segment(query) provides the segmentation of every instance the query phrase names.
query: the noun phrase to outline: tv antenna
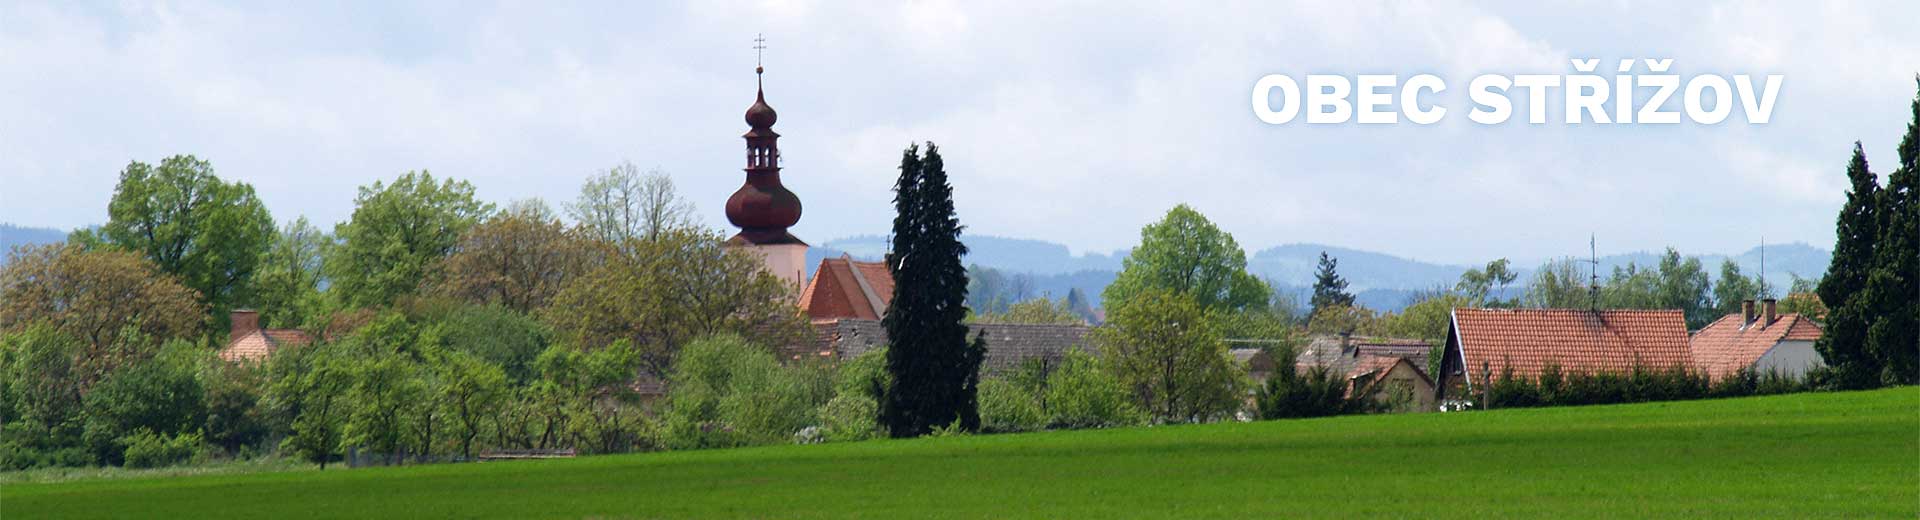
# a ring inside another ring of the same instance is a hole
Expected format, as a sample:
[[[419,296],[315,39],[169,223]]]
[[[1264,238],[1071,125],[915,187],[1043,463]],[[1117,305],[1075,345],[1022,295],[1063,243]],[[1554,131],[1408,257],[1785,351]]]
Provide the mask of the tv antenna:
[[[1596,235],[1590,233],[1590,259],[1586,262],[1590,264],[1589,306],[1591,310],[1597,311],[1597,298],[1600,287],[1598,283],[1597,269],[1598,263],[1597,256]]]

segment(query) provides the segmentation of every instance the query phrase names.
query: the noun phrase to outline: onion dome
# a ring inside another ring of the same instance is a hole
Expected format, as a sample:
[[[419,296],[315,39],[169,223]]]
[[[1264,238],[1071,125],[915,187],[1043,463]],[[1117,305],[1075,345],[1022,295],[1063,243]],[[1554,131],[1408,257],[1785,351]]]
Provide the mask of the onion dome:
[[[765,102],[763,89],[757,89],[755,103],[748,108],[745,114],[745,121],[754,129],[767,129],[777,122],[777,112]],[[756,67],[756,75],[762,73],[764,69]]]
[[[777,119],[776,111],[765,102],[763,88],[757,88],[756,100],[746,111],[745,120],[752,128],[743,136],[747,145],[746,179],[742,186],[728,199],[724,210],[729,222],[742,230],[728,242],[762,245],[804,243],[787,232],[787,228],[797,223],[801,215],[802,207],[799,198],[780,183],[780,155],[777,145],[779,134],[770,129]],[[756,67],[756,75],[762,75],[765,69]]]

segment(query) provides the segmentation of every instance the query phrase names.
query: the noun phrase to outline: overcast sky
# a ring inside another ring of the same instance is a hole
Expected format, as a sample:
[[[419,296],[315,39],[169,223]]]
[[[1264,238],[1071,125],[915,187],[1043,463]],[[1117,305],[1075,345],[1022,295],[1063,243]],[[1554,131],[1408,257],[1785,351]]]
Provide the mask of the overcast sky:
[[[0,221],[62,229],[100,223],[121,167],[185,152],[211,160],[221,177],[251,183],[279,220],[304,215],[326,227],[349,216],[356,187],[418,169],[471,181],[492,202],[537,197],[556,205],[574,197],[584,177],[624,161],[670,172],[707,224],[726,225],[721,204],[743,179],[742,113],[753,99],[754,34],[766,34],[767,99],[778,111],[786,182],[806,204],[796,235],[816,243],[848,235],[885,233],[891,219],[890,190],[901,148],[923,139],[940,143],[968,232],[1050,240],[1087,252],[1130,247],[1142,226],[1182,201],[1207,214],[1251,251],[1288,242],[1320,242],[1456,264],[1585,253],[1588,232],[1598,234],[1602,253],[1676,246],[1689,253],[1741,252],[1757,243],[1802,241],[1829,249],[1852,141],[1863,141],[1877,172],[1891,171],[1920,68],[1920,3],[1752,3],[1590,2],[1550,9],[1521,4],[1175,3],[1121,7],[1119,3],[700,2],[677,8],[559,3],[162,3],[105,1],[0,4]],[[1604,72],[1622,58],[1672,58],[1679,74],[1785,74],[1772,123],[1669,126],[1477,125],[1465,118],[1466,83],[1480,73],[1571,74],[1568,58],[1601,58]],[[1434,126],[1265,125],[1247,103],[1255,79],[1267,74],[1437,74],[1448,81],[1452,114]]]

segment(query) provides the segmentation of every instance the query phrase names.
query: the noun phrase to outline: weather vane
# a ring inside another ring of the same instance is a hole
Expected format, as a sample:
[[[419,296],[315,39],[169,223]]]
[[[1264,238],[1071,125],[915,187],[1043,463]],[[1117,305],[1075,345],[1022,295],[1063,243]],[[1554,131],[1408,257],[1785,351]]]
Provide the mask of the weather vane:
[[[754,40],[755,44],[752,48],[756,50],[756,67],[762,66],[762,53],[766,47],[764,44],[765,40],[762,33],[757,33],[756,37]]]

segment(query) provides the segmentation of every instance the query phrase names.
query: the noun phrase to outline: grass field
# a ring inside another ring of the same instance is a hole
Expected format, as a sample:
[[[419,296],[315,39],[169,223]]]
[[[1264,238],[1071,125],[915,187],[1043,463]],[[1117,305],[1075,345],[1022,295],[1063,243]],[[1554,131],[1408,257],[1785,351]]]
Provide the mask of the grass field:
[[[570,460],[7,484],[0,488],[0,518],[17,518],[588,517],[611,518],[696,517],[1318,517],[1380,515],[1385,518],[1495,516],[1566,517],[1920,517],[1920,387],[1891,390],[1614,406],[1366,417],[948,438],[579,458]]]

